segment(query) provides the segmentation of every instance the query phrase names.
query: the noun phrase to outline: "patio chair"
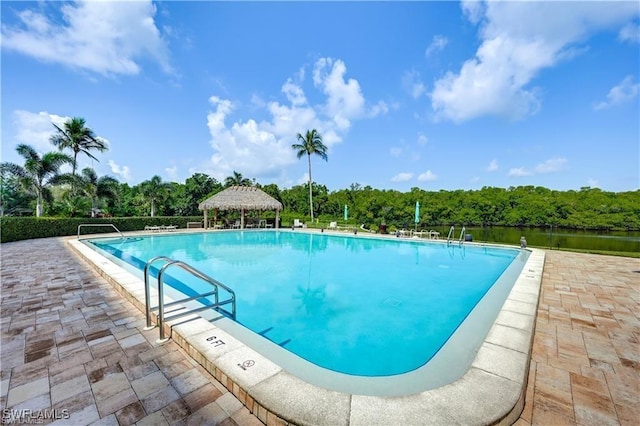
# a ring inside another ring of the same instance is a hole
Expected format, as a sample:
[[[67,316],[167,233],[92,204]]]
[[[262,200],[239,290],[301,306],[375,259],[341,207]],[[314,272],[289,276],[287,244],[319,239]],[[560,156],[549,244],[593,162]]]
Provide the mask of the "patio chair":
[[[298,219],[294,219],[293,227],[298,228],[303,228],[304,226],[304,224]]]

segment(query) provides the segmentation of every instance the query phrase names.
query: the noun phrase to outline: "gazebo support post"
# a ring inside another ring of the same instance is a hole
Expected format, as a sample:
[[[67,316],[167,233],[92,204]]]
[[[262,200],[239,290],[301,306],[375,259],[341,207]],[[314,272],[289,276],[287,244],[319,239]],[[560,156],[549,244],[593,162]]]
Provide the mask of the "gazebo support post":
[[[279,227],[279,211],[280,210],[276,209],[275,227],[277,230]]]
[[[204,229],[208,229],[208,209],[204,209]]]
[[[245,226],[244,221],[244,217],[245,211],[243,207],[241,210],[241,219],[240,228],[243,229],[244,229]]]

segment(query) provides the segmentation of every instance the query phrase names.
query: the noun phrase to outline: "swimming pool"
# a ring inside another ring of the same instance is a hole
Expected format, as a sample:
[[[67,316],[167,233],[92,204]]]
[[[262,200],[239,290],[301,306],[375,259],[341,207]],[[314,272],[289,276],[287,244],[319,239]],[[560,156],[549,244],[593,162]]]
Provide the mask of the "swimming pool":
[[[315,365],[333,372],[356,376],[377,377],[398,375],[418,369],[428,363],[447,342],[482,299],[495,309],[466,338],[480,345],[527,258],[528,252],[506,248],[469,246],[398,239],[383,239],[338,235],[284,231],[234,231],[226,232],[173,235],[154,235],[133,239],[94,239],[89,244],[141,271],[149,259],[161,255],[184,261],[235,290],[237,301],[237,322],[263,338]],[[186,275],[172,272],[177,281],[167,280],[183,292],[188,292],[182,285],[201,290],[202,283]],[[468,356],[451,358],[450,376],[463,373],[473,359]]]

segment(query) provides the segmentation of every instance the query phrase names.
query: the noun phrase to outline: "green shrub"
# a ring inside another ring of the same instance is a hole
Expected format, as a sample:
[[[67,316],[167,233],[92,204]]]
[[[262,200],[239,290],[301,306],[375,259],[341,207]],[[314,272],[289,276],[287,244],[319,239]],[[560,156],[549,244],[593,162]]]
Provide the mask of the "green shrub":
[[[196,222],[204,220],[201,216],[189,217],[133,217],[111,218],[87,218],[13,217],[6,216],[0,218],[0,230],[2,243],[29,239],[77,235],[79,224],[114,224],[121,232],[142,230],[147,226],[174,225],[180,228],[186,228],[187,222]],[[113,228],[104,226],[105,227],[83,227],[80,235],[115,232]]]

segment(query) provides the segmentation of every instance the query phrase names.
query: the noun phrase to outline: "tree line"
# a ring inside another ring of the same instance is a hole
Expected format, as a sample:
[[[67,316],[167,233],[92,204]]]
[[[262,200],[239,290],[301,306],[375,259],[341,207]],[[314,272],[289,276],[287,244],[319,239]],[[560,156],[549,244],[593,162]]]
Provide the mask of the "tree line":
[[[291,145],[299,159],[307,155],[309,171],[308,183],[283,189],[274,184],[262,184],[235,171],[222,182],[204,173],[195,173],[183,183],[163,181],[159,175],[133,186],[109,176],[98,176],[92,168],[77,169],[77,157],[80,153],[98,161],[92,152],[104,152],[108,149],[104,141],[97,137],[82,118],[72,118],[61,127],[55,126],[55,133],[50,140],[58,150],[40,155],[30,145],[19,144],[15,149],[24,160],[24,164],[1,163],[0,215],[91,216],[196,216],[201,214],[197,207],[201,201],[232,185],[257,186],[284,204],[284,217],[295,216],[320,225],[343,219],[344,205],[348,206],[349,222],[376,230],[382,224],[398,227],[414,226],[415,204],[420,203],[420,227],[444,225],[489,226],[554,226],[585,229],[640,229],[640,190],[614,193],[588,187],[577,190],[559,191],[537,186],[522,186],[505,188],[487,187],[478,190],[428,191],[415,187],[406,192],[378,189],[354,183],[347,188],[333,191],[311,179],[311,155],[327,160],[327,149],[316,129],[297,135],[299,143]],[[64,164],[71,165],[72,173],[59,173]]]

